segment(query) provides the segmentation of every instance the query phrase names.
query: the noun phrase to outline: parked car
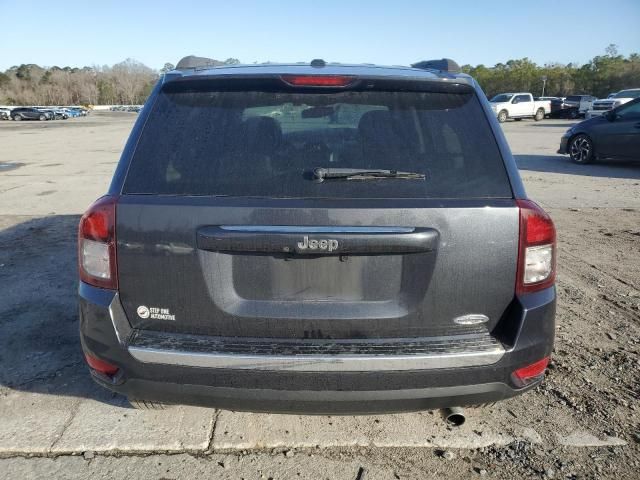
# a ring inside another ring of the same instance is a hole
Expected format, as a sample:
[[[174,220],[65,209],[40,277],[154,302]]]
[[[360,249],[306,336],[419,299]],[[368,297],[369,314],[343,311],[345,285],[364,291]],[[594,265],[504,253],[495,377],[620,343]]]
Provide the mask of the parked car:
[[[69,118],[68,114],[64,109],[60,108],[55,108],[55,107],[48,110],[42,110],[44,111],[48,111],[52,113],[54,119],[63,119],[65,120]]]
[[[39,120],[43,121],[52,119],[53,117],[51,113],[44,112],[38,109],[30,107],[20,107],[11,110],[10,116],[14,121],[29,120]]]
[[[10,115],[11,111],[11,109],[7,108],[0,108],[0,120],[9,120],[11,119]]]
[[[587,111],[591,108],[593,103],[596,99],[596,97],[589,95],[570,95],[562,99],[551,100],[551,118],[568,118],[575,119],[585,115]]]
[[[48,108],[36,107],[36,109],[43,113],[47,116],[47,120],[51,120],[60,119],[62,118],[61,114],[57,113],[54,109],[50,108]]]
[[[629,89],[620,91],[607,99],[597,100],[593,102],[593,106],[586,114],[586,118],[590,118],[602,115],[608,111],[616,107],[624,104],[636,98],[640,98],[640,88],[636,89]]]
[[[555,229],[549,216],[527,197],[503,133],[477,83],[449,61],[420,62],[421,68],[333,65],[316,59],[312,64],[185,68],[165,74],[139,115],[108,190],[82,217],[79,228],[79,302],[81,342],[92,376],[99,384],[129,397],[134,405],[153,408],[163,403],[204,404],[239,410],[363,413],[484,404],[523,393],[541,382],[553,346],[555,307]],[[287,108],[292,113],[279,119],[265,114]]]
[[[56,109],[57,114],[59,112],[63,117],[63,119],[66,119],[71,118],[75,116],[71,110],[67,108],[63,107]]]
[[[640,97],[629,102],[619,106],[601,115],[591,118],[571,127],[562,137],[558,154],[569,154],[572,161],[581,164],[586,164],[601,159],[617,158],[624,159],[640,159]]]
[[[550,101],[535,101],[531,93],[521,93],[505,93],[494,96],[490,101],[491,108],[496,115],[499,122],[502,123],[511,118],[515,119],[528,118],[532,118],[537,121],[541,120],[551,112]]]
[[[79,117],[82,115],[80,111],[80,110],[73,108],[65,107],[60,110],[64,111],[68,118],[72,118]]]

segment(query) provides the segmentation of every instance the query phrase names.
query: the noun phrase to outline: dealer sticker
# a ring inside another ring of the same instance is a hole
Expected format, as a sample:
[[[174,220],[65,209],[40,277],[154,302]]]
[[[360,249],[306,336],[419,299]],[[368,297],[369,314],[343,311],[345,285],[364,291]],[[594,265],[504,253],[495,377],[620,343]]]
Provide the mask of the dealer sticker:
[[[149,318],[151,319],[166,320],[175,321],[175,315],[170,313],[170,309],[166,308],[154,307],[149,307],[142,305],[137,308],[137,313],[140,318],[145,319]]]

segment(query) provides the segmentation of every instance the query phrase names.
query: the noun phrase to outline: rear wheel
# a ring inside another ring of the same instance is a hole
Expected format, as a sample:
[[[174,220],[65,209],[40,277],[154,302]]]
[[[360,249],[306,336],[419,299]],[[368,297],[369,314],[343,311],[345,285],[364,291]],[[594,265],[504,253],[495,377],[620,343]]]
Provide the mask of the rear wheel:
[[[543,120],[545,115],[544,109],[541,108],[537,110],[535,115],[534,116],[534,120],[537,121]]]
[[[579,111],[574,109],[569,112],[569,118],[572,119],[577,119],[579,116]]]
[[[569,154],[572,161],[578,164],[587,164],[592,162],[594,158],[593,144],[590,138],[587,135],[581,134],[572,139],[569,144]]]
[[[153,401],[128,398],[130,405],[134,408],[140,410],[164,410],[170,407],[171,405],[160,402]]]
[[[40,121],[44,121],[48,118],[44,115],[40,115],[39,118]]]
[[[506,110],[501,110],[503,111],[500,111],[497,117],[499,123],[504,123],[508,118],[508,114]]]

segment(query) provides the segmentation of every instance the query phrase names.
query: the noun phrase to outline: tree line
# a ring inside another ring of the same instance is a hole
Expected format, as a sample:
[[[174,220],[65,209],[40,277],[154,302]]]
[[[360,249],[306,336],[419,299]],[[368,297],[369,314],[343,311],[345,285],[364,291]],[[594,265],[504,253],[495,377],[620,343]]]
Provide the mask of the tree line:
[[[133,59],[128,59],[112,66],[95,66],[79,68],[54,66],[47,68],[34,64],[24,64],[12,67],[0,74],[0,105],[128,105],[143,104],[157,81],[164,72],[172,70],[174,66],[168,62],[159,70],[155,70]],[[240,63],[237,59],[230,58],[224,61],[214,61],[218,65]]]
[[[0,105],[96,105],[100,104],[117,105],[143,104],[160,75],[174,68],[171,63],[166,63],[160,70],[155,70],[135,60],[129,59],[111,66],[96,66],[79,68],[54,66],[47,68],[32,64],[13,66],[0,75]],[[472,75],[489,97],[501,92],[520,91],[530,92],[541,97],[544,83],[544,94],[548,96],[565,96],[569,94],[591,94],[601,98],[625,88],[640,88],[640,55],[636,53],[625,56],[619,54],[616,45],[608,45],[605,55],[599,55],[583,65],[553,63],[540,66],[526,58],[513,60],[490,67],[465,65],[461,67],[463,71]],[[214,61],[219,65],[240,63],[235,57],[222,61]]]
[[[590,61],[583,65],[553,63],[539,66],[527,58],[519,59],[497,64],[493,67],[464,65],[461,69],[476,79],[489,98],[499,93],[524,91],[530,92],[535,96],[542,96],[544,87],[544,96],[566,96],[572,94],[590,94],[604,99],[608,94],[629,88],[640,88],[640,54],[634,53],[626,57],[619,54],[616,45],[608,45],[605,54],[596,56]]]

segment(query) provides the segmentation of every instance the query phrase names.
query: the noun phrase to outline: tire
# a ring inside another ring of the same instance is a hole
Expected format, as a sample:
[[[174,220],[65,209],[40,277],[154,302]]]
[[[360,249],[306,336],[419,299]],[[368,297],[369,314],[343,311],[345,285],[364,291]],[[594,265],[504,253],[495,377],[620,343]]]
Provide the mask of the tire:
[[[587,135],[583,134],[579,134],[570,140],[568,147],[568,151],[571,159],[574,163],[581,164],[587,164],[593,162],[594,158],[594,152],[593,143]]]
[[[22,119],[23,118],[19,115],[15,115],[13,118],[14,121],[21,121]]]
[[[143,410],[164,410],[170,407],[170,405],[160,402],[145,400],[136,399],[128,398],[129,403],[134,409]]]
[[[39,116],[39,120],[42,121],[48,120],[47,119],[46,115],[43,114]]]
[[[536,121],[540,121],[544,119],[545,115],[544,109],[541,108],[537,110],[534,116],[534,120]]]
[[[574,109],[570,111],[568,116],[569,116],[570,119],[577,119],[579,116],[579,111]]]
[[[499,112],[497,118],[499,123],[504,123],[508,118],[508,112],[505,110],[503,110]]]

